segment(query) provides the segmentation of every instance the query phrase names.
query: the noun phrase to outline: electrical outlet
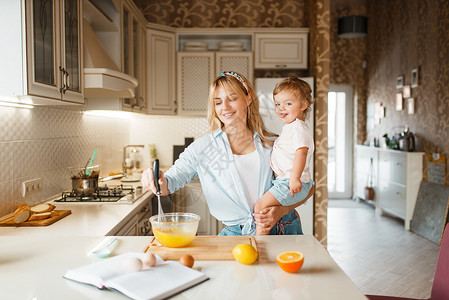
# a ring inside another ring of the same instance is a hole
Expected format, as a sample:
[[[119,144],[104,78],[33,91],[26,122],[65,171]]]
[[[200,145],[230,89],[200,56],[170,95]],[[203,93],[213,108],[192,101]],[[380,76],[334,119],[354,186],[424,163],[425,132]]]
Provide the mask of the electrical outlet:
[[[22,193],[23,197],[26,197],[30,195],[41,191],[43,183],[41,178],[38,178],[36,179],[25,181],[22,183]]]

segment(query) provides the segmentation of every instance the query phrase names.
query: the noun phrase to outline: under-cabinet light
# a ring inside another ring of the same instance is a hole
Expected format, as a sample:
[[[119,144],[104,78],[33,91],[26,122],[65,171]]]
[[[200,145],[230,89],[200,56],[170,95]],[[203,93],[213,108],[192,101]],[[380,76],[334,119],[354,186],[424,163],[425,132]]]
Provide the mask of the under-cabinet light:
[[[124,119],[131,119],[134,113],[122,111],[104,110],[87,110],[89,111],[84,111],[84,114],[87,115],[97,116],[104,117],[108,117]]]
[[[26,104],[11,102],[6,102],[0,101],[0,106],[6,106],[10,107],[23,108],[31,109],[34,107],[31,105]]]

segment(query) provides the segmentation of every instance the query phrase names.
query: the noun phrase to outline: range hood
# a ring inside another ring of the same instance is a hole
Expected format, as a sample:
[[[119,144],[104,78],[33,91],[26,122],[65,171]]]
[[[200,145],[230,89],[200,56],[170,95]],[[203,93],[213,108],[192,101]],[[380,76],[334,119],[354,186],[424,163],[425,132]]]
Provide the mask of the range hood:
[[[135,78],[120,71],[99,40],[96,35],[88,20],[84,17],[83,21],[84,47],[84,93],[86,98],[133,98],[135,95],[134,91],[138,84],[138,80]]]

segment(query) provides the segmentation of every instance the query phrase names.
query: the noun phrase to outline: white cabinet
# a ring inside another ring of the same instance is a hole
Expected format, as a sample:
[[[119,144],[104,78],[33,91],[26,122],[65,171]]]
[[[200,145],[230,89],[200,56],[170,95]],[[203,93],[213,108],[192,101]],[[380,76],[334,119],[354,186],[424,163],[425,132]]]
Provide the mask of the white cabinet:
[[[374,158],[373,170],[376,208],[379,213],[387,213],[400,218],[404,220],[404,227],[409,230],[418,193],[423,171],[423,152],[406,152],[356,145],[355,168],[355,174],[354,179],[356,188],[355,195],[360,198],[364,198],[363,187],[366,183],[367,170],[369,169],[369,162],[370,158]]]
[[[179,114],[198,115],[205,115],[207,112],[207,107],[209,91],[209,87],[211,83],[218,75],[222,71],[234,71],[244,75],[251,83],[253,78],[253,71],[252,52],[178,52],[177,60],[178,86],[177,98]]]
[[[255,69],[275,69],[279,68],[302,69],[307,69],[308,65],[308,30],[298,32],[282,32],[276,33],[272,32],[268,33],[255,33],[254,49],[255,51]]]
[[[1,52],[3,61],[7,63],[2,69],[0,79],[2,83],[0,87],[0,94],[17,97],[31,96],[31,103],[42,104],[84,103],[83,93],[82,44],[81,0],[54,1],[32,0],[25,1],[3,1],[0,5],[1,14],[2,42],[4,46]]]
[[[126,1],[123,3],[122,16],[122,71],[127,74],[137,79],[139,83],[135,90],[135,94],[133,98],[123,98],[123,109],[136,112],[146,112],[147,105],[146,84],[146,74],[147,70],[146,65],[146,32],[143,17],[132,1]]]
[[[404,219],[406,229],[410,230],[410,222],[413,216],[413,213],[422,177],[423,169],[423,157],[424,153],[420,152],[405,152],[384,150],[379,153],[379,206],[380,212],[384,211],[400,218]]]
[[[222,230],[223,226],[221,222],[220,222],[210,214],[207,203],[202,191],[201,185],[198,181],[194,179],[191,183],[187,184],[182,188],[175,193],[176,203],[175,210],[181,212],[189,212],[194,213],[200,216],[200,220],[198,228],[197,235],[216,235]]]
[[[175,99],[176,84],[175,71],[175,34],[173,33],[159,30],[149,29],[147,31],[147,57],[148,79],[147,77],[148,95],[148,113],[153,114],[176,114]]]

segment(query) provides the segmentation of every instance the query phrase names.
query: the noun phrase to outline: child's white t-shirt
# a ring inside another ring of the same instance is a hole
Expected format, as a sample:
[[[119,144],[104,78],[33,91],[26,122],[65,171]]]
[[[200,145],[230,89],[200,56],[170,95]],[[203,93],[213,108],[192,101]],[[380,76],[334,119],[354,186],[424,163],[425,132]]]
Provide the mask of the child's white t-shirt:
[[[298,119],[283,126],[280,136],[276,139],[274,144],[270,163],[273,170],[277,175],[277,177],[285,178],[289,179],[293,166],[296,150],[303,147],[308,148],[308,151],[305,166],[302,174],[300,180],[305,183],[311,180],[310,168],[309,167],[314,148],[313,136],[305,122]]]

